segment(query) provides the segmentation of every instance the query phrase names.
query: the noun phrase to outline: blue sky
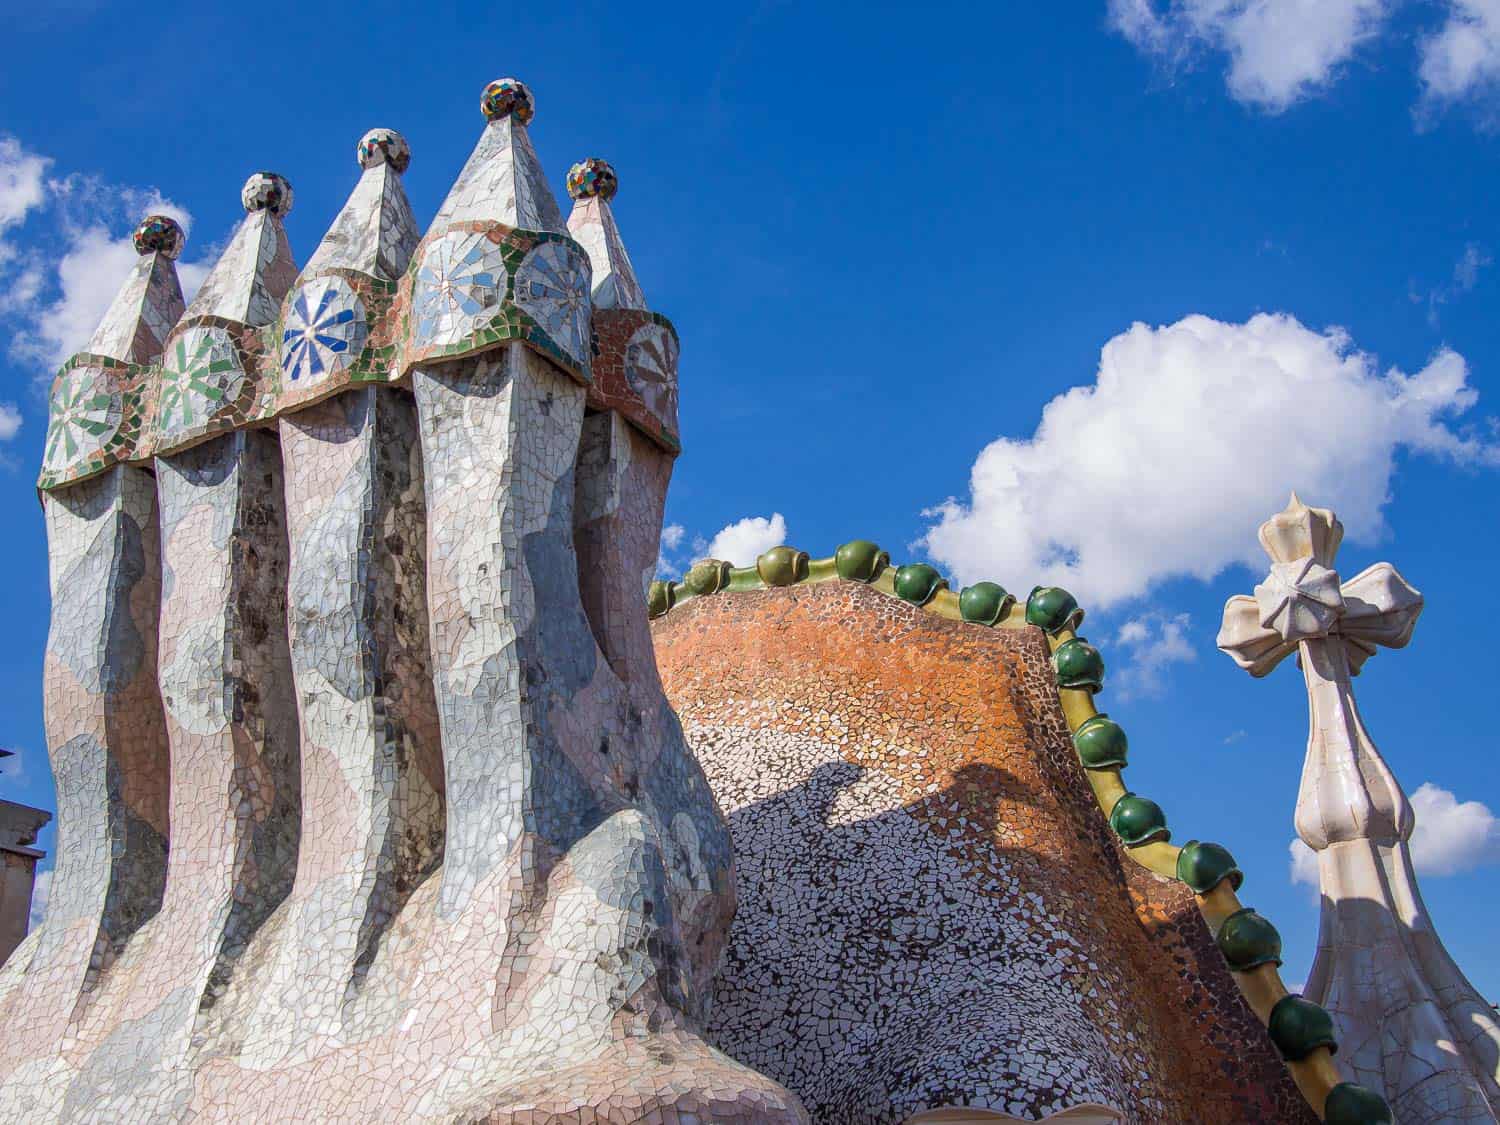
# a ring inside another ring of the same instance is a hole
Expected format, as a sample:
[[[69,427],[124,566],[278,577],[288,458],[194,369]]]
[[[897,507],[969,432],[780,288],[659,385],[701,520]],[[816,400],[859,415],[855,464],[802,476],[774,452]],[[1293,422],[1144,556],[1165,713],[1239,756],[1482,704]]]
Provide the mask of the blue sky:
[[[729,6],[536,5],[484,14],[437,5],[369,4],[357,15],[315,2],[253,18],[240,5],[159,5],[146,17],[86,2],[8,13],[8,65],[0,75],[0,374],[0,513],[9,539],[1,594],[0,743],[21,751],[0,780],[3,795],[51,808],[39,699],[48,602],[44,533],[34,491],[50,371],[85,338],[132,256],[121,241],[144,209],[170,204],[192,224],[183,273],[191,284],[240,216],[239,187],[250,171],[275,169],[296,186],[289,235],[304,261],[355,181],[354,142],[375,124],[404,131],[415,154],[406,182],[420,221],[431,216],[479,133],[478,92],[492,77],[521,76],[539,99],[531,134],[559,195],[568,165],[587,154],[610,158],[622,179],[615,210],[649,300],[681,330],[684,447],[668,503],[667,570],[711,549],[742,556],[782,538],[821,556],[849,537],[876,538],[902,560],[929,558],[963,582],[989,577],[1022,594],[1040,579],[1062,579],[1092,608],[1086,630],[1112,666],[1102,705],[1132,733],[1131,786],[1163,803],[1179,839],[1214,837],[1232,848],[1250,877],[1242,896],[1283,930],[1291,983],[1305,976],[1317,930],[1312,893],[1292,880],[1288,844],[1307,727],[1302,679],[1290,664],[1254,682],[1213,647],[1224,599],[1261,579],[1254,529],[1293,489],[1345,518],[1344,576],[1389,559],[1428,599],[1411,648],[1375,658],[1356,685],[1374,737],[1422,811],[1418,855],[1427,902],[1449,949],[1484,993],[1500,1000],[1500,964],[1487,937],[1500,922],[1500,772],[1487,707],[1489,642],[1499,610],[1500,335],[1494,328],[1500,296],[1500,3],[1495,0],[1119,0],[1046,5],[926,6]]]

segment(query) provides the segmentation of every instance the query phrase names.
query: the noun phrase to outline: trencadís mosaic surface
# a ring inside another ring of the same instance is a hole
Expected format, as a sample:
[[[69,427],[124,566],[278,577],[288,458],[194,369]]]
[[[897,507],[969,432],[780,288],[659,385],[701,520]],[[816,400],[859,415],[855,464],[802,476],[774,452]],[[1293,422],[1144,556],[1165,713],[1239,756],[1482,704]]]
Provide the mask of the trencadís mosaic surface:
[[[933,1105],[966,1105],[1029,1120],[1101,1106],[1129,1123],[1315,1121],[1251,1010],[1244,1004],[1187,888],[1162,881],[1131,863],[1095,805],[1062,713],[1046,638],[1038,629],[988,629],[942,618],[851,580],[692,598],[654,623],[663,682],[731,824],[741,898],[708,1029],[713,1043],[795,1090],[819,1123],[897,1123]]]
[[[184,232],[168,215],[149,216],[135,234],[141,262],[90,345],[54,379],[41,488],[76,482],[121,462],[140,464],[244,425],[274,425],[276,417],[364,383],[410,386],[416,364],[460,358],[515,341],[545,356],[587,388],[592,406],[619,412],[669,452],[678,451],[676,393],[678,340],[670,321],[647,310],[608,205],[619,183],[612,166],[594,158],[576,187],[580,204],[566,225],[546,186],[524,128],[510,107],[535,105],[525,85],[509,80],[482,101],[491,122],[442,211],[422,237],[400,181],[411,162],[411,147],[395,129],[371,129],[355,149],[364,175],[324,240],[299,274],[282,223],[295,198],[289,180],[272,172],[253,173],[240,192],[247,215],[189,309],[185,309],[172,263],[181,252]],[[621,293],[637,317],[619,321]],[[119,341],[127,329],[142,340]]]
[[[656,680],[643,595],[654,562],[675,443],[676,334],[640,300],[598,346],[591,251],[571,236],[525,132],[535,100],[509,78],[484,91],[485,130],[437,217],[423,234],[400,183],[412,153],[396,130],[372,129],[355,146],[362,176],[317,249],[299,270],[282,223],[295,196],[284,176],[257,171],[241,192],[247,215],[188,306],[174,272],[183,232],[169,217],[151,216],[137,232],[138,262],[94,337],[56,378],[42,479],[53,578],[44,710],[59,796],[59,858],[49,916],[0,970],[0,1015],[18,1047],[0,1056],[0,1119],[115,1123],[259,1118],[318,1121],[807,1121],[795,1095],[709,1046],[700,1033],[733,904],[729,832]],[[638,295],[607,200],[593,196],[579,229],[610,232],[597,272]],[[646,327],[655,343],[631,351],[626,333]]]
[[[1287,1073],[1333,1125],[1381,1121],[1379,1100],[1334,1081],[1324,1013],[1280,986],[1276,931],[1233,898],[1241,873],[1214,844],[1170,845],[1162,809],[1121,786],[1124,734],[1091,708],[1104,668],[1063,591],[1037,591],[1024,607],[991,582],[953,594],[930,566],[892,567],[873,544],[847,543],[831,561],[778,546],[749,570],[705,560],[677,584],[651,583],[677,441],[677,331],[647,304],[612,210],[620,176],[594,156],[572,169],[565,220],[531,145],[535,95],[511,77],[483,90],[484,132],[424,231],[401,186],[413,153],[395,129],[374,128],[358,140],[359,183],[300,268],[283,225],[295,192],[282,174],[255,171],[240,193],[247,213],[189,305],[174,272],[184,235],[168,216],[149,216],[136,233],[137,262],[89,344],[57,374],[41,476],[54,612],[44,665],[45,724],[58,795],[59,853],[46,920],[0,968],[0,1120],[131,1123],[222,1121],[600,1123],[894,1122],[933,1110],[984,1107],[1027,1120],[1076,1109],[1133,1122],[1307,1119]]]

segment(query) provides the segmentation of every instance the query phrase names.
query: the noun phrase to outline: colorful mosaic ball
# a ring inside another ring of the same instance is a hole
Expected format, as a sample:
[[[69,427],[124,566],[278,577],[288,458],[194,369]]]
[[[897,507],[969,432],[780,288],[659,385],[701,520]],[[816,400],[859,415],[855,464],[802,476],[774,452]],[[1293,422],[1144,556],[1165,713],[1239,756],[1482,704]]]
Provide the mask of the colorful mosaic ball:
[[[589,158],[572,165],[567,176],[567,191],[574,200],[597,196],[609,201],[618,191],[618,177],[612,166],[601,158]]]
[[[357,158],[361,167],[367,170],[383,163],[389,164],[397,173],[404,173],[410,165],[411,149],[404,136],[395,130],[384,128],[376,128],[366,132],[357,145]]]
[[[284,177],[272,172],[256,172],[248,178],[242,190],[241,197],[243,205],[247,211],[270,210],[274,215],[283,216],[291,210],[293,202],[293,189]]]
[[[175,261],[179,256],[185,243],[185,233],[180,225],[169,216],[154,214],[145,218],[133,232],[133,241],[138,254],[145,255],[155,252]]]
[[[523,126],[533,119],[535,107],[534,99],[528,87],[518,79],[506,77],[492,82],[484,90],[481,100],[481,108],[486,118],[493,121],[511,115]]]

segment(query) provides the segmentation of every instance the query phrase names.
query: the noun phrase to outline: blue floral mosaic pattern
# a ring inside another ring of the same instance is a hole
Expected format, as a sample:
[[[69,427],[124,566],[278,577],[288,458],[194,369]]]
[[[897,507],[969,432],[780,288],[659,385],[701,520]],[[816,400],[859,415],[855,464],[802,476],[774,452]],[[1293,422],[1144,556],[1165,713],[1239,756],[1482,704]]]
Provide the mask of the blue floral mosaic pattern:
[[[338,277],[316,278],[300,287],[289,302],[283,325],[280,361],[286,379],[305,385],[318,382],[355,362],[363,350],[368,337],[368,322],[363,302],[346,281]]]
[[[234,341],[223,328],[202,326],[189,329],[172,342],[163,361],[157,429],[161,434],[173,434],[202,424],[236,401],[247,380]]]
[[[581,362],[585,359],[590,333],[591,292],[592,270],[587,258],[568,244],[555,241],[546,241],[534,246],[517,270],[515,280],[515,303],[522,311],[533,318],[560,348],[573,360]]]
[[[421,347],[452,345],[486,326],[499,309],[508,279],[502,249],[483,233],[454,231],[435,241],[427,248],[416,274],[413,301],[416,340]]]

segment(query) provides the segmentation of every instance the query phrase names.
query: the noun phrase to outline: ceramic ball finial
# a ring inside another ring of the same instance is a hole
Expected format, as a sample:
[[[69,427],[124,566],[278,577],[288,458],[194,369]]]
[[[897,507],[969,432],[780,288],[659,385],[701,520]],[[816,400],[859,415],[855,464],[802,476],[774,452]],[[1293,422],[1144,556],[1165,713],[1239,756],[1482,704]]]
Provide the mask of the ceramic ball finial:
[[[292,209],[293,193],[290,183],[283,177],[273,172],[256,172],[248,178],[242,190],[241,199],[247,213],[267,209],[277,216],[284,216]]]
[[[507,77],[491,82],[485,87],[481,99],[481,108],[486,118],[492,121],[511,115],[520,125],[526,125],[532,120],[535,110],[534,99],[528,87],[517,78]]]
[[[386,128],[373,128],[362,137],[357,146],[357,159],[362,169],[368,170],[381,164],[389,164],[398,175],[404,173],[410,165],[411,155],[410,145],[400,132]]]
[[[605,160],[598,158],[589,158],[572,165],[567,176],[567,189],[571,197],[576,200],[596,196],[606,200],[613,198],[618,189],[618,177],[613,167]]]
[[[185,233],[178,222],[166,215],[154,214],[146,217],[133,232],[133,241],[136,251],[142,256],[152,253],[159,253],[171,260],[178,259],[185,241]]]

